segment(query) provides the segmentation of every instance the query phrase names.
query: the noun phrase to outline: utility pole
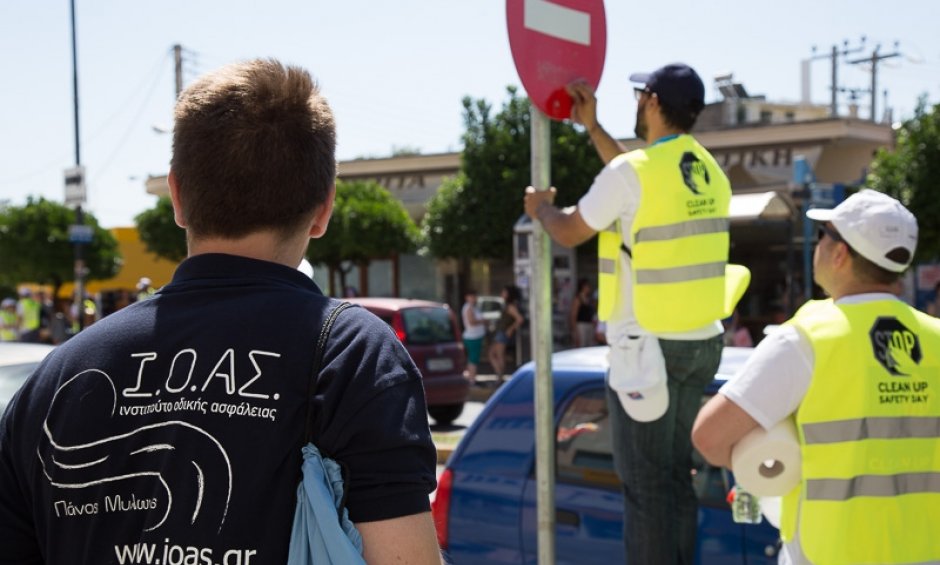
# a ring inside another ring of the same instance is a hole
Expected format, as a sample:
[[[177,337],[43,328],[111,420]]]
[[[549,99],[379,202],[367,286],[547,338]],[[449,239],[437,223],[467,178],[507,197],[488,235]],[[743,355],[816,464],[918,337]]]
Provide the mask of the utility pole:
[[[183,80],[182,71],[182,46],[176,43],[173,47],[175,66],[175,88],[176,98],[178,99],[182,91]]]
[[[848,47],[848,40],[844,40],[841,48],[837,45],[833,45],[830,54],[824,55],[816,55],[816,46],[811,47],[813,54],[809,60],[817,60],[827,58],[831,59],[831,83],[830,88],[831,94],[830,117],[838,117],[838,104],[837,95],[839,91],[838,80],[838,58],[840,55],[845,56],[853,53],[862,51],[866,40],[866,36],[861,36],[859,47],[851,48]]]
[[[877,71],[878,63],[882,60],[900,56],[902,54],[897,50],[899,45],[897,41],[894,44],[895,51],[888,54],[879,54],[880,45],[876,46],[870,57],[849,61],[850,64],[871,63],[871,84],[869,92],[871,93],[871,109],[870,118],[872,122],[876,121],[877,84]]]
[[[74,117],[75,163],[76,169],[81,169],[80,146],[79,110],[76,25],[75,12],[75,0],[70,0],[71,14],[71,29],[73,76],[73,103]],[[74,243],[75,308],[78,318],[77,323],[80,331],[84,326],[83,314],[85,265],[83,257],[83,242],[79,240]],[[84,219],[82,207],[83,196],[76,207],[75,218],[75,225],[84,226]]]

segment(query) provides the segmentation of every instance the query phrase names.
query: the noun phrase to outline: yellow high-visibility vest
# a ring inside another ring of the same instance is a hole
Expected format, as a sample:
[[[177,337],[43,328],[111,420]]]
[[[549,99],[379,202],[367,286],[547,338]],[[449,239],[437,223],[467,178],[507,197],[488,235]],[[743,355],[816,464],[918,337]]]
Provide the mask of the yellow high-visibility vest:
[[[20,326],[20,331],[25,332],[35,330],[39,328],[41,323],[41,306],[39,302],[31,298],[26,297],[20,300],[22,315]]]
[[[940,321],[893,299],[855,304],[835,304],[831,301],[811,301],[790,320],[811,342],[815,360],[811,384],[795,416],[801,447],[802,483],[784,498],[781,519],[782,539],[792,540],[798,528],[801,550],[813,564],[940,563],[940,348]]]
[[[0,310],[0,341],[16,341],[17,337],[16,326],[16,313],[6,310]]]
[[[745,267],[728,265],[730,183],[712,156],[691,135],[681,135],[670,141],[630,152],[622,156],[635,170],[641,186],[640,204],[632,225],[630,247],[634,313],[639,324],[652,333],[669,333],[690,331],[729,316],[749,283],[750,274]],[[599,234],[598,316],[602,320],[610,319],[619,295],[621,232],[619,222]]]

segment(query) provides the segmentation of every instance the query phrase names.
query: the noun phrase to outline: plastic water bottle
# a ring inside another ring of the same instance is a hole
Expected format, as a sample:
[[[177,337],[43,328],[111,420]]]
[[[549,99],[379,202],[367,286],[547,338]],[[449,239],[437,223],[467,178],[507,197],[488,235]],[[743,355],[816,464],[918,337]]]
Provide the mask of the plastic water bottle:
[[[737,523],[750,524],[760,524],[762,517],[758,497],[749,493],[740,486],[735,485],[729,494],[728,498],[731,505],[733,522]]]

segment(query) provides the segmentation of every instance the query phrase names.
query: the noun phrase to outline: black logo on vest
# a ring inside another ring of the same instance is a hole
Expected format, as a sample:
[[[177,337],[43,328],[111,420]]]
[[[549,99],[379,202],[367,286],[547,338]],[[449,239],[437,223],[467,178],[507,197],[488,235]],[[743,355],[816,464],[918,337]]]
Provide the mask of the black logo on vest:
[[[918,336],[901,323],[896,317],[878,317],[873,325],[869,333],[875,359],[891,374],[895,376],[910,376],[923,358]]]
[[[700,195],[699,187],[701,186],[699,181],[704,181],[705,186],[710,184],[710,177],[707,169],[700,159],[693,153],[688,151],[682,154],[679,166],[682,174],[684,184],[696,195]]]

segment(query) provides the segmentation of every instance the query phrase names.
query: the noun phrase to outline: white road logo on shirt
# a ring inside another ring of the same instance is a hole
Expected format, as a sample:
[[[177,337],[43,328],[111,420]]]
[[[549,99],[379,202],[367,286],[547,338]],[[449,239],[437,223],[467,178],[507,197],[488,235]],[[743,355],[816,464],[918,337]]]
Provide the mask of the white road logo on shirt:
[[[86,497],[75,503],[66,495],[53,503],[57,517],[73,517],[98,513],[146,511],[156,518],[147,526],[146,531],[156,530],[169,519],[174,523],[188,523],[195,527],[215,528],[220,531],[225,521],[232,492],[232,469],[228,454],[218,440],[202,428],[180,420],[165,421],[137,427],[131,431],[110,436],[78,439],[89,429],[108,429],[110,422],[95,425],[94,419],[113,420],[118,412],[118,393],[112,378],[102,370],[90,369],[79,373],[61,385],[55,394],[43,425],[43,432],[37,451],[45,475],[52,485],[67,492],[100,491],[102,485],[109,485],[112,492],[99,501],[88,502]],[[141,496],[129,490],[141,484],[141,479],[149,479],[161,487],[165,495],[157,497]],[[86,408],[110,407],[109,413],[100,414]],[[90,425],[73,425],[77,417]]]

